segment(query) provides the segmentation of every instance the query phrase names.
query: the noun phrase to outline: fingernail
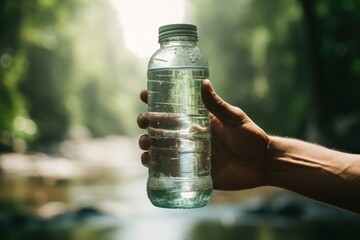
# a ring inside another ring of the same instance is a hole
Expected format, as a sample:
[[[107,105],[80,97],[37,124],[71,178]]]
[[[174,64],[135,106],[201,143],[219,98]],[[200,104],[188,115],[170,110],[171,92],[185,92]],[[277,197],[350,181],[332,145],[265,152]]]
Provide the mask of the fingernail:
[[[208,83],[209,87],[209,91],[212,92],[214,92],[211,82],[209,79],[206,79]]]
[[[138,122],[138,119],[144,114],[142,113],[138,115],[137,120]]]

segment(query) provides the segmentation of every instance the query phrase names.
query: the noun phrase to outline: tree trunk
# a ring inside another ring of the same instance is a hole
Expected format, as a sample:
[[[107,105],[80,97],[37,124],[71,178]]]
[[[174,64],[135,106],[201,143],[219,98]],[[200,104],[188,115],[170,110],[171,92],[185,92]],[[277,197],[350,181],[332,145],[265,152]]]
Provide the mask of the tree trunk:
[[[316,20],[315,9],[315,2],[312,0],[300,0],[303,11],[304,20],[306,28],[309,61],[310,77],[310,87],[311,91],[310,96],[311,96],[308,122],[307,135],[308,140],[322,142],[322,125],[325,121],[324,117],[326,116],[326,106],[324,105],[326,102],[326,95],[324,91],[324,80],[322,59],[320,50],[321,46],[321,41],[319,32],[319,28]]]

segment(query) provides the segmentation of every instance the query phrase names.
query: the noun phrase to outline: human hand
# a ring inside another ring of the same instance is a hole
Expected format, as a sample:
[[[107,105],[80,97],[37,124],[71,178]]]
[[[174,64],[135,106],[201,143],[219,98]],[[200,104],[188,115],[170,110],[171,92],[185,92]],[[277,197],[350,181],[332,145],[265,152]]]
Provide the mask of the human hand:
[[[266,133],[251,120],[242,110],[223,101],[214,91],[209,80],[204,80],[201,87],[201,93],[204,104],[210,113],[211,125],[211,150],[211,171],[214,187],[214,189],[223,190],[237,190],[251,188],[264,185],[266,184],[266,159],[270,140]],[[150,149],[151,143],[149,136],[147,134],[140,136],[139,145],[141,149],[146,151]],[[137,122],[140,128],[144,129],[148,127],[150,121],[148,115],[143,114],[138,117]],[[148,166],[151,160],[148,152],[144,152],[141,157],[142,164]],[[140,97],[143,102],[147,103],[147,91],[145,90],[140,93]]]

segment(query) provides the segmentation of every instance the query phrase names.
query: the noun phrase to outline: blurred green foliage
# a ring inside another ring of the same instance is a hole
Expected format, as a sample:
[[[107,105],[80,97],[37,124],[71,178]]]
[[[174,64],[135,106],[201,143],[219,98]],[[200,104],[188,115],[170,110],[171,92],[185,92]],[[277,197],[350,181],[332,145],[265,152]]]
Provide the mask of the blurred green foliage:
[[[210,61],[211,78],[215,87],[224,99],[241,108],[269,133],[313,140],[328,146],[350,151],[360,151],[360,34],[356,27],[360,25],[360,2],[356,0],[280,0],[276,1],[246,0],[225,0],[220,2],[213,0],[190,0],[194,8],[192,19],[199,27],[200,45]],[[78,126],[85,126],[96,138],[112,134],[133,134],[137,129],[134,119],[143,106],[138,99],[138,91],[145,87],[145,64],[125,49],[117,16],[108,1],[94,0],[34,0],[30,1],[14,0],[2,0],[0,7],[0,151],[21,149],[24,142],[44,143],[60,140]]]
[[[244,0],[225,0],[220,2],[215,0],[192,0],[196,10],[193,16],[199,27],[201,45],[210,60],[210,78],[224,99],[240,107],[257,123],[269,133],[312,140],[333,147],[349,151],[360,151],[360,77],[359,73],[360,41],[360,33],[356,30],[360,23],[360,2],[355,0],[338,1],[334,0],[282,0],[278,1]]]
[[[128,116],[135,118],[138,113],[140,103],[133,100],[138,94],[141,81],[135,81],[143,78],[140,67],[144,68],[138,60],[125,49],[117,14],[107,1],[63,0],[65,1],[45,0],[22,1],[18,0],[5,0],[0,2],[0,134],[0,151],[20,150],[24,141],[40,143],[62,140],[71,130],[84,126],[89,129],[93,136],[103,136],[111,134],[132,134],[136,128],[135,123],[129,121]]]
[[[197,9],[205,9],[200,5],[207,4],[207,15],[199,16],[200,41],[207,53],[210,60],[210,75],[215,85],[226,100],[242,108],[248,114],[265,129],[273,133],[302,137],[306,118],[305,112],[308,106],[308,90],[306,62],[304,36],[305,32],[301,23],[302,15],[297,1],[279,1],[275,4],[271,1],[225,1],[219,4],[215,1],[210,2],[197,0]]]

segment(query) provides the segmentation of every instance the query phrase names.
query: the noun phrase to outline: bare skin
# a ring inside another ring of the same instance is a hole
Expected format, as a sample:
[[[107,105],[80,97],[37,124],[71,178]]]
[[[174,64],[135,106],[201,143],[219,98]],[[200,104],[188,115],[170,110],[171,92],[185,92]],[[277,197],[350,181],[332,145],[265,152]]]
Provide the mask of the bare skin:
[[[212,137],[212,176],[215,190],[239,190],[253,188],[261,186],[273,186],[287,189],[322,202],[360,214],[360,155],[345,153],[328,149],[317,145],[294,139],[270,136],[258,126],[239,108],[231,105],[222,100],[214,91],[209,80],[203,80],[201,92],[204,104],[210,112]],[[151,160],[147,151],[151,147],[150,137],[146,134],[139,138],[139,147],[147,152],[142,153],[141,160],[143,165],[148,166]],[[138,117],[137,121],[140,128],[145,129],[149,126],[149,115],[143,114]],[[147,90],[140,92],[140,99],[147,104]]]

